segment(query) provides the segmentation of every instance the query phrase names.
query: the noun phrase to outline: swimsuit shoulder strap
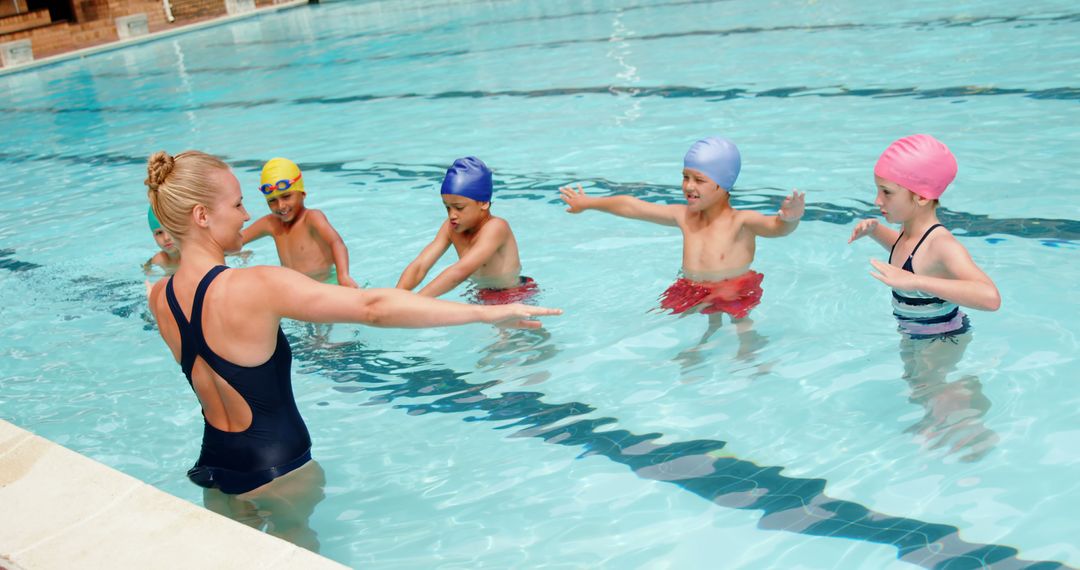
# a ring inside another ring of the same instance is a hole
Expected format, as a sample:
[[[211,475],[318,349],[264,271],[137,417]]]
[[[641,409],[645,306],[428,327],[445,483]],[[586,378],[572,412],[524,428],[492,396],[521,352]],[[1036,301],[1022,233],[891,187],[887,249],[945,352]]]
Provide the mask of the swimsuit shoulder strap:
[[[890,252],[888,261],[891,265],[892,259],[892,257],[896,247],[900,240],[903,236],[903,232],[901,232],[892,246],[890,250]]]
[[[181,355],[180,362],[182,370],[186,377],[190,378],[192,368],[198,351],[196,339],[192,337],[191,332],[190,325],[182,310],[174,292],[173,283],[174,276],[170,276],[166,285],[166,298],[171,312],[177,325],[181,339]]]
[[[201,325],[201,318],[205,295],[211,282],[222,272],[228,268],[226,266],[220,265],[214,267],[202,278],[197,287],[193,300],[190,325],[194,333],[198,335],[201,342],[203,338],[203,333]]]
[[[939,223],[933,225],[929,228],[925,232],[909,256],[909,259],[913,258],[914,255],[933,230],[939,227],[944,227]]]
[[[192,306],[190,323],[184,315],[173,288],[173,277],[169,278],[166,287],[166,297],[171,311],[178,326],[181,337],[181,368],[189,380],[196,356],[206,346],[201,327],[201,316],[204,297],[209,285],[227,266],[214,266],[202,279],[197,287]]]

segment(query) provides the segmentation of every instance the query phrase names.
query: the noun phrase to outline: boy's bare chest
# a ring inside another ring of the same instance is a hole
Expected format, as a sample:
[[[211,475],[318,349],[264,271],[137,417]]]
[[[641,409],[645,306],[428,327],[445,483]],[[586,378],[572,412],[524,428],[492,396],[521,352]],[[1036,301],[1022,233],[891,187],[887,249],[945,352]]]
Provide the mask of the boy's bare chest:
[[[685,242],[689,245],[699,245],[703,247],[725,247],[737,243],[743,237],[742,225],[732,220],[716,220],[709,223],[694,220],[687,222],[681,227]]]
[[[456,252],[460,258],[465,256],[474,247],[477,237],[478,236],[454,235],[451,238],[451,243],[454,247]],[[483,265],[487,265],[491,260],[499,256],[502,248],[498,248],[492,255]]]
[[[313,234],[310,227],[303,223],[299,223],[289,227],[282,226],[274,235],[275,241],[279,252],[294,255],[304,255],[320,249],[320,245]]]

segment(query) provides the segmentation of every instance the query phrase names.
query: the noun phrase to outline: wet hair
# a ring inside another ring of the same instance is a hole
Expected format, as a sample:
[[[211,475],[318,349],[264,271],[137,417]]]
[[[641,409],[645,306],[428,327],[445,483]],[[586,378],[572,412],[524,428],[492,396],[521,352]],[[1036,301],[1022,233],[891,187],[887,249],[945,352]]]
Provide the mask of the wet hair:
[[[152,211],[166,231],[178,241],[183,241],[188,232],[190,221],[190,214],[195,206],[200,204],[209,207],[214,203],[218,189],[211,181],[211,175],[215,169],[228,169],[228,165],[216,157],[199,151],[185,151],[174,157],[163,151],[159,151],[150,156],[147,166],[147,178],[145,182],[148,189],[148,198]]]

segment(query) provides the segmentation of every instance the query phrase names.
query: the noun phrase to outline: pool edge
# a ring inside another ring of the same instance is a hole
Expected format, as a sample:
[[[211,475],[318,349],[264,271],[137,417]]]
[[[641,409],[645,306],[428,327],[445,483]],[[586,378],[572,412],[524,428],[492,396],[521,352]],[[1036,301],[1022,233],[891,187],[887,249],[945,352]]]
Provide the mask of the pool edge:
[[[0,517],[0,567],[21,570],[39,570],[68,568],[77,561],[82,568],[148,567],[185,569],[194,567],[343,569],[347,567],[322,556],[219,515],[171,495],[112,468],[0,419],[0,500],[5,516]]]

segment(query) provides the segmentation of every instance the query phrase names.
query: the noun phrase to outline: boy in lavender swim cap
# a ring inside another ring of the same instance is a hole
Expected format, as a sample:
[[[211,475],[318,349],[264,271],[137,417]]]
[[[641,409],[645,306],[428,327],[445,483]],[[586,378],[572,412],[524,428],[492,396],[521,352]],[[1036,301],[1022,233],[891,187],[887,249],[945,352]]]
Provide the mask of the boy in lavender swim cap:
[[[447,217],[434,238],[404,270],[395,287],[411,291],[422,282],[431,268],[452,244],[460,259],[442,272],[418,292],[423,296],[437,297],[455,288],[467,279],[472,281],[472,299],[481,304],[504,304],[524,302],[535,296],[539,289],[531,278],[522,276],[517,242],[507,221],[492,215],[490,210],[493,190],[492,171],[479,159],[471,156],[457,159],[447,171],[440,190]]]
[[[683,235],[682,275],[661,297],[661,308],[677,313],[701,312],[709,315],[709,328],[702,340],[703,343],[722,323],[722,314],[727,313],[741,332],[750,328],[749,311],[760,303],[762,274],[751,270],[757,237],[777,237],[789,234],[795,230],[804,212],[804,194],[794,191],[783,202],[778,215],[768,216],[755,211],[733,209],[730,203],[730,193],[741,168],[741,156],[735,144],[726,138],[710,137],[695,142],[684,157],[682,188],[687,204],[666,205],[651,203],[628,196],[588,197],[579,184],[576,190],[568,186],[560,189],[568,212],[573,213],[594,209],[620,216],[679,228]]]
[[[959,305],[992,312],[1000,307],[1000,295],[993,281],[975,264],[965,247],[939,222],[936,212],[940,197],[958,173],[957,161],[947,146],[930,135],[918,134],[896,140],[883,152],[873,170],[877,193],[875,203],[887,222],[901,224],[899,232],[872,219],[861,220],[852,231],[849,243],[867,235],[890,252],[888,263],[873,259],[871,275],[892,288],[892,305],[901,335],[900,355],[905,367],[904,378],[912,388],[911,400],[926,407],[926,416],[909,429],[927,440],[950,444],[953,452],[966,448],[963,460],[975,461],[990,450],[999,438],[980,421],[990,405],[974,375],[948,383],[946,376],[956,369],[971,338],[969,321]]]

